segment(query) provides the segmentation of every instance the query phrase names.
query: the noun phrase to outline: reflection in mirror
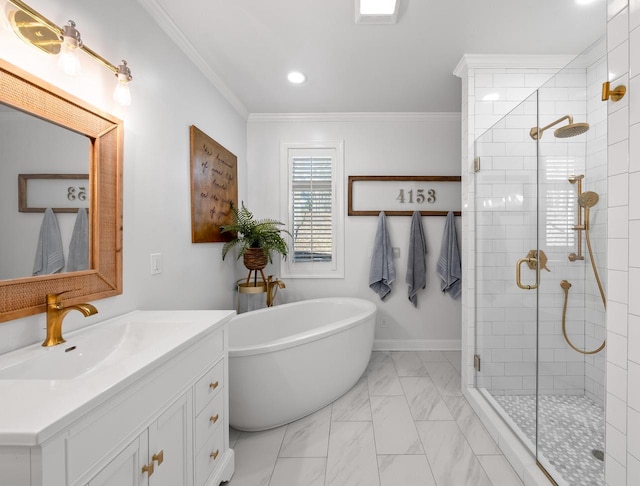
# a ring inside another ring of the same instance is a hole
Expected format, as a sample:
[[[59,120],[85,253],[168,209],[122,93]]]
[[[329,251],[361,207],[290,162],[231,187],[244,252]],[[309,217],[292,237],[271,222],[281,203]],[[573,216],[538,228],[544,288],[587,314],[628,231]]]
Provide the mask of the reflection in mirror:
[[[23,113],[28,113],[39,119],[51,122],[57,129],[64,128],[80,137],[80,153],[85,153],[84,158],[73,156],[81,165],[70,168],[75,174],[88,174],[88,193],[90,211],[88,215],[89,234],[88,238],[89,266],[87,270],[32,276],[28,268],[35,266],[35,255],[26,257],[25,276],[0,279],[0,323],[46,311],[46,294],[63,293],[66,306],[122,294],[122,178],[123,126],[122,121],[22,70],[0,59],[0,102]],[[72,163],[64,158],[58,159],[28,132],[24,145],[32,149],[47,169],[44,173],[49,174],[63,170],[55,163]],[[15,175],[7,177],[0,171],[0,181],[7,179],[13,195],[9,201],[11,218],[17,213],[26,217],[30,204],[28,194],[26,200],[20,199],[18,212],[15,192],[18,181]],[[29,236],[18,233],[15,238],[19,245],[33,245]],[[1,220],[2,224],[1,240],[15,228],[6,227],[12,223]],[[38,177],[25,176],[26,170],[20,167],[21,180],[28,179],[27,186]],[[18,148],[18,158],[29,150]],[[44,213],[34,213],[41,223]],[[21,183],[17,193],[22,194],[30,190],[24,191]],[[48,135],[49,138],[67,137],[63,135]],[[4,151],[6,145],[2,141],[0,153]],[[19,138],[25,137],[25,133],[21,133]]]
[[[34,274],[34,266],[44,218],[43,207],[56,207],[68,202],[69,212],[56,212],[53,216],[59,225],[60,242],[49,241],[45,236],[50,234],[43,231],[39,254],[46,253],[42,248],[42,243],[52,254],[59,246],[62,250],[62,272],[84,269],[73,265],[78,257],[76,251],[69,252],[73,231],[79,237],[82,225],[75,226],[78,215],[77,207],[87,207],[90,200],[85,195],[89,187],[89,180],[26,179],[34,183],[25,184],[28,206],[39,209],[23,211],[19,206],[19,174],[73,174],[89,174],[90,140],[85,136],[0,103],[0,194],[0,226],[11,230],[2,232],[0,240],[0,280],[27,277]],[[86,246],[84,261],[88,259],[88,245],[74,245],[74,249]],[[40,274],[53,273],[40,271]]]

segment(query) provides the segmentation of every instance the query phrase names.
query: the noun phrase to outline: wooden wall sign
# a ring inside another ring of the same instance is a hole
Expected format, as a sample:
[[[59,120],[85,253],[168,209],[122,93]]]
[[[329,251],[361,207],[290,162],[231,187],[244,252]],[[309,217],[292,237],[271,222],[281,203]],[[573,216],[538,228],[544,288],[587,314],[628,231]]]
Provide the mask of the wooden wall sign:
[[[377,216],[383,210],[387,216],[411,216],[414,211],[420,211],[423,216],[446,216],[449,211],[454,211],[455,215],[461,215],[461,176],[348,176],[348,216]]]
[[[196,243],[229,241],[234,235],[220,233],[220,225],[231,223],[231,205],[237,206],[238,193],[237,184],[237,157],[192,124],[190,131],[191,177],[192,242]]]

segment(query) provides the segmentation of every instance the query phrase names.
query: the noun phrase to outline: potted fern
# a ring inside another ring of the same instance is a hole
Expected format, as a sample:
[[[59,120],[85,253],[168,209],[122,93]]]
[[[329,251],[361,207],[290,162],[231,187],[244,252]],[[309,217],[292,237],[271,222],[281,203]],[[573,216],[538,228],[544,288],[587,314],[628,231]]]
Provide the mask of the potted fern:
[[[236,235],[233,239],[225,243],[222,249],[222,259],[224,260],[227,254],[232,248],[239,246],[238,259],[242,256],[245,265],[250,271],[261,270],[266,266],[268,262],[272,262],[272,252],[280,253],[285,259],[288,252],[288,247],[280,232],[290,233],[286,230],[279,227],[285,224],[273,219],[266,219],[256,220],[252,212],[248,210],[242,201],[241,208],[231,206],[232,220],[231,224],[221,226],[221,233],[232,232]]]

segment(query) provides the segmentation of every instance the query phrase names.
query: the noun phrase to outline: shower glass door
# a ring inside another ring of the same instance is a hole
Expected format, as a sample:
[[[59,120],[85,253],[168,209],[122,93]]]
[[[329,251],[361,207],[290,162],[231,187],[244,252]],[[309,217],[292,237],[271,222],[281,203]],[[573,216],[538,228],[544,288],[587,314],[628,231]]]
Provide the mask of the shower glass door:
[[[536,412],[536,368],[538,271],[535,262],[538,235],[537,218],[537,144],[529,135],[531,127],[537,126],[537,92],[533,94],[476,140],[475,206],[476,280],[476,350],[480,363],[476,376],[476,386],[501,414],[528,447],[535,452]]]
[[[476,310],[475,321],[476,355],[476,386],[536,457],[538,463],[560,485],[604,485],[604,401],[606,313],[607,104],[600,101],[600,81],[607,79],[606,46],[603,38],[584,52],[476,140],[475,205]]]

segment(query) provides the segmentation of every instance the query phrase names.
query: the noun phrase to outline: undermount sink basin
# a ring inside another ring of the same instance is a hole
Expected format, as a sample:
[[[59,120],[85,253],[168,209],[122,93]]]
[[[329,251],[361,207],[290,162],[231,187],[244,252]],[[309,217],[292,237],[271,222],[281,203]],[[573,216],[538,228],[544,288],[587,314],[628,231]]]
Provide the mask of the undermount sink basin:
[[[106,325],[95,325],[67,336],[67,342],[52,347],[32,346],[12,353],[8,363],[0,363],[0,380],[65,380],[74,379],[93,371],[105,368],[129,357],[149,346],[156,344],[159,336],[166,338],[182,323],[126,320],[117,320]]]

